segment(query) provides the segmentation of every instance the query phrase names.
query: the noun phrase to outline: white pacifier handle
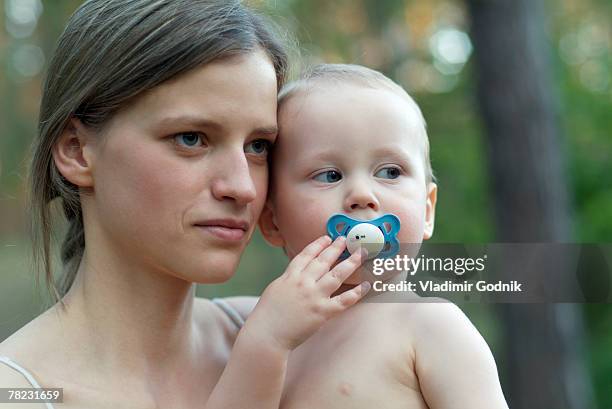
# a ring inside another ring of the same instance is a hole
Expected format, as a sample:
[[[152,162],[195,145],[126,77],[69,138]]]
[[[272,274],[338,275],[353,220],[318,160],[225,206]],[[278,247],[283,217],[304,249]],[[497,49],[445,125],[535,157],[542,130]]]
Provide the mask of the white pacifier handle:
[[[385,239],[381,230],[375,225],[368,223],[361,223],[356,225],[346,234],[347,242],[347,251],[352,254],[361,248],[365,248],[368,253],[367,259],[373,259],[383,250],[385,243]]]

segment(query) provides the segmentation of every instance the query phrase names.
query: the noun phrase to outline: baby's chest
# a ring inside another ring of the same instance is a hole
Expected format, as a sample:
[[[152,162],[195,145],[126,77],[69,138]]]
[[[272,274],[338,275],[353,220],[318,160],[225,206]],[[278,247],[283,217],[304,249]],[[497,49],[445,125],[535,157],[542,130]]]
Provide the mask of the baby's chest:
[[[391,338],[390,334],[370,332],[374,329],[363,328],[353,330],[336,332],[332,331],[318,333],[293,352],[289,360],[287,375],[280,409],[331,408],[372,409],[427,408],[422,398],[409,356],[400,340]]]

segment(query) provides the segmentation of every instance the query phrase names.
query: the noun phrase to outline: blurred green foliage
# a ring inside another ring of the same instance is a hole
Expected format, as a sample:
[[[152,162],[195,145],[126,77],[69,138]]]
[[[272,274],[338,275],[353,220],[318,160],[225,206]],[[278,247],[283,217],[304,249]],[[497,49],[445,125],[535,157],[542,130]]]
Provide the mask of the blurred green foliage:
[[[326,61],[364,64],[380,70],[404,86],[420,105],[428,124],[432,163],[439,185],[436,231],[433,240],[440,242],[483,242],[495,240],[487,167],[486,146],[475,101],[474,74],[470,58],[469,17],[463,3],[458,0],[261,0],[255,2],[298,39],[303,64]],[[606,0],[551,0],[547,2],[549,42],[554,72],[560,124],[567,161],[567,174],[574,207],[575,241],[609,242],[612,236],[612,86],[610,79],[612,4]],[[37,314],[44,305],[40,295],[34,290],[28,259],[29,245],[25,235],[27,218],[23,211],[25,201],[24,182],[27,148],[35,131],[43,68],[68,17],[81,1],[4,0],[0,18],[0,196],[0,341]],[[236,277],[222,285],[199,287],[198,295],[207,297],[240,294],[258,295],[272,279],[282,272],[287,260],[281,250],[271,248],[257,235],[245,254]],[[599,407],[612,409],[612,305],[585,305],[583,309],[586,318],[588,355]],[[494,312],[485,306],[472,305],[464,308],[497,354],[502,345]],[[19,3],[38,10],[32,31],[15,26],[10,3]]]

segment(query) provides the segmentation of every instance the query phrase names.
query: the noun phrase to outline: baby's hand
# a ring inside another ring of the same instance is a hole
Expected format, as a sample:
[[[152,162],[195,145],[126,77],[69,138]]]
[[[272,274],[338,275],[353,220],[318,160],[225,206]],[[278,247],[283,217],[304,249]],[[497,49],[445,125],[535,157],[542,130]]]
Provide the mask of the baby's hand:
[[[288,351],[293,350],[313,334],[328,320],[353,305],[365,295],[371,286],[366,280],[360,285],[337,296],[330,297],[350,275],[360,266],[366,255],[360,252],[356,252],[346,259],[331,268],[346,247],[346,239],[341,236],[332,243],[328,236],[323,236],[304,248],[290,263],[284,273],[270,284],[263,293],[258,303],[246,322],[244,330],[251,333],[257,340],[270,343]]]

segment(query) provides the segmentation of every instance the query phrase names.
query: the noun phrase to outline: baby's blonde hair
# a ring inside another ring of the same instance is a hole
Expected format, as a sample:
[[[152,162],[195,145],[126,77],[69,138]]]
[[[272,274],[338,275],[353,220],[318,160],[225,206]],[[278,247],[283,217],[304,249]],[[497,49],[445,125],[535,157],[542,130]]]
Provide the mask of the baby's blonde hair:
[[[389,78],[377,71],[363,66],[351,64],[318,64],[308,69],[301,75],[299,79],[291,82],[282,87],[278,96],[278,103],[279,111],[284,103],[301,92],[312,89],[313,87],[322,83],[343,83],[347,82],[357,85],[373,88],[384,88],[404,98],[413,109],[418,119],[421,123],[425,169],[426,183],[435,182],[435,177],[431,166],[429,154],[429,143],[426,131],[426,122],[419,107],[409,94],[399,85]]]

